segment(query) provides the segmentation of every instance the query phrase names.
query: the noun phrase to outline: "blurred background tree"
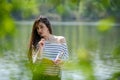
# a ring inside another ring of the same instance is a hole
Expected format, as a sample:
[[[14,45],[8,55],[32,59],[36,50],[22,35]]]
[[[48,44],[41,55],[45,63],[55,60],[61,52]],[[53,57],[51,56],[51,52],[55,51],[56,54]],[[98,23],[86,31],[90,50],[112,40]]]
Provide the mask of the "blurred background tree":
[[[1,27],[0,25],[1,29],[0,30],[0,42],[1,40],[0,45],[1,45],[0,47],[1,51],[4,50],[11,48],[13,46],[10,46],[14,43],[11,41],[13,41],[12,39],[14,35],[16,28],[17,25],[15,24],[16,20],[22,20],[26,19],[31,16],[38,14],[38,12],[37,7],[36,9],[37,3],[36,4],[35,0],[30,1],[20,0],[21,1],[15,0],[1,0],[0,3],[0,17],[1,15],[0,22]]]

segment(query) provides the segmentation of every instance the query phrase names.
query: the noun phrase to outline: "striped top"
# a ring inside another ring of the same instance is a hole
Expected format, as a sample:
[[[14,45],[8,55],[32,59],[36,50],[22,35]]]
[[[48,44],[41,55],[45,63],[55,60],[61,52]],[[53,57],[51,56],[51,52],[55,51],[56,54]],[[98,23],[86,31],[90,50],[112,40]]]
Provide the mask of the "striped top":
[[[68,59],[68,50],[66,42],[59,43],[55,42],[53,42],[45,41],[45,44],[43,48],[43,54],[42,52],[41,58],[47,58],[54,61],[58,56],[61,60],[65,60],[64,61]],[[59,67],[55,65],[51,66],[49,66],[45,69],[44,73],[46,74],[55,75],[59,74],[60,70],[60,67]]]
[[[52,60],[55,60],[58,55],[62,60],[66,60],[68,57],[68,51],[66,43],[50,43],[46,41],[44,46],[43,51],[42,57],[48,58]]]

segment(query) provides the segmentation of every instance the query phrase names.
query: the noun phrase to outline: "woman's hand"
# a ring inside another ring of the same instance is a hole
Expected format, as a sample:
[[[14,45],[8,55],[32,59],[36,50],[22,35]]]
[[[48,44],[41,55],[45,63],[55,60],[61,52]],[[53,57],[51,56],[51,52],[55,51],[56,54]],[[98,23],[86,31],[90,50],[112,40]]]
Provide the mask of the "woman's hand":
[[[38,45],[39,43],[39,48],[42,49],[45,44],[45,39],[43,38],[39,41]]]
[[[61,59],[58,58],[54,60],[54,62],[56,65],[60,65],[64,63],[63,62]]]

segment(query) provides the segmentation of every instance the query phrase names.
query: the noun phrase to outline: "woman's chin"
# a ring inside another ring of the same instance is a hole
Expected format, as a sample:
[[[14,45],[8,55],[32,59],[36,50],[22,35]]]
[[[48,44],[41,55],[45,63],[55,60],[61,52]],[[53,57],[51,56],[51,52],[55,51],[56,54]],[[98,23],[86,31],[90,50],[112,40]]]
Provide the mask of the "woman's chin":
[[[41,35],[42,38],[44,38],[44,35]]]

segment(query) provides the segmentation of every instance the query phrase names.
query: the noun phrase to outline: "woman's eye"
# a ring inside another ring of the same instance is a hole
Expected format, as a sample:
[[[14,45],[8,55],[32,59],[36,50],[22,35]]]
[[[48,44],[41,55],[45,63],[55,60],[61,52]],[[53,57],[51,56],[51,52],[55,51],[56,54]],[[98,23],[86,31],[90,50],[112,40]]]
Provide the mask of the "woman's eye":
[[[38,30],[39,28],[40,27],[35,28]]]
[[[40,26],[40,28],[43,28],[43,26]]]

